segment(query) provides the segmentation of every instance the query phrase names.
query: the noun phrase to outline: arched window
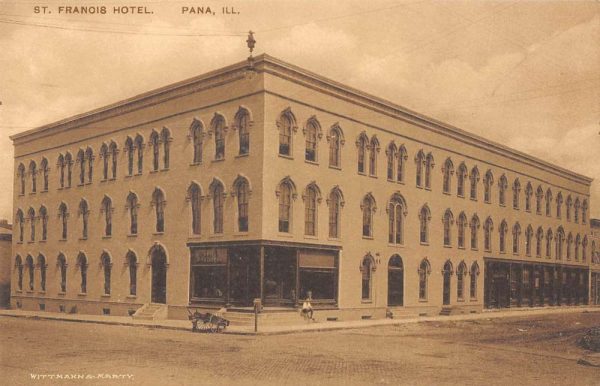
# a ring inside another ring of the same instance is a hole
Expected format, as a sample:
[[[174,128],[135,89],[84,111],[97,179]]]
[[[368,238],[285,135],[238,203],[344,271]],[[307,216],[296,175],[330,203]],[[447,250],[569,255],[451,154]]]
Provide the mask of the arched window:
[[[550,189],[549,188],[546,192],[546,216],[551,216],[551,211],[552,197],[552,193]]]
[[[373,215],[376,208],[375,205],[375,201],[372,195],[369,192],[363,199],[361,204],[361,208],[363,217],[362,228],[362,233],[363,237],[373,237]]]
[[[425,167],[425,186],[427,189],[431,189],[431,177],[432,171],[434,164],[434,159],[432,154],[428,153],[426,158]]]
[[[25,223],[24,215],[21,209],[18,209],[15,216],[15,221],[18,225],[19,232],[18,235],[18,240],[21,244],[24,240],[24,221]]]
[[[464,300],[464,281],[465,277],[467,274],[467,267],[463,260],[458,266],[456,273],[457,277],[457,299],[460,301]]]
[[[94,159],[93,150],[90,146],[86,150],[86,156],[88,168],[87,173],[87,179],[88,183],[92,183],[93,177],[93,163]]]
[[[26,172],[25,167],[22,163],[18,165],[17,173],[17,177],[19,178],[20,190],[19,188],[20,195],[24,195],[25,193],[25,184]]]
[[[112,204],[112,200],[107,196],[105,196],[101,204],[102,211],[104,215],[105,224],[104,233],[105,237],[110,237],[112,234],[112,213],[113,209]]]
[[[220,160],[225,158],[225,120],[223,116],[219,114],[215,114],[211,122],[211,130],[214,134],[215,142],[215,160]]]
[[[490,252],[492,249],[492,232],[494,229],[494,224],[491,219],[492,218],[488,217],[483,225],[483,247],[486,251]]]
[[[388,208],[389,224],[389,236],[388,240],[390,244],[404,244],[404,240],[403,236],[404,232],[404,219],[407,211],[405,199],[398,193],[392,195]]]
[[[68,231],[68,209],[66,204],[65,203],[61,203],[58,210],[59,214],[59,218],[61,221],[61,237],[62,241],[67,239]]]
[[[582,210],[581,215],[581,220],[582,224],[586,224],[587,222],[587,213],[588,205],[587,200],[584,199],[582,203],[581,210]]]
[[[559,227],[556,234],[556,259],[558,260],[562,260],[563,254],[563,245],[565,240],[565,236],[564,231],[562,227]]]
[[[129,211],[129,217],[130,221],[129,234],[132,235],[137,235],[138,231],[138,213],[139,203],[136,193],[130,192],[127,197],[126,202],[126,207]]]
[[[313,236],[317,236],[317,204],[321,197],[319,188],[316,184],[312,183],[306,187],[304,196],[305,210],[305,235]]]
[[[491,190],[493,183],[494,180],[492,172],[488,170],[485,175],[484,180],[484,201],[487,203],[491,203]]]
[[[358,156],[357,154],[358,163],[357,168],[358,166],[358,173],[362,174],[366,174],[366,159],[367,149],[369,146],[369,142],[368,138],[364,132],[359,135],[357,142]]]
[[[419,278],[419,301],[426,301],[428,297],[428,277],[431,272],[431,268],[429,263],[425,258],[421,263],[418,270]]]
[[[15,267],[17,271],[17,287],[19,291],[23,291],[23,266],[21,258],[18,254],[15,259]]]
[[[477,262],[474,262],[471,267],[470,274],[470,298],[474,301],[477,297],[477,279],[480,273],[479,268]]]
[[[124,149],[127,154],[127,173],[128,177],[133,175],[134,167],[135,156],[134,145],[133,141],[131,137],[127,137]]]
[[[588,239],[587,235],[583,237],[582,244],[582,255],[581,260],[582,262],[586,262],[587,260],[587,251]]]
[[[507,229],[508,227],[506,221],[503,220],[500,225],[499,230],[499,245],[500,253],[505,253],[506,251],[506,239]]]
[[[544,235],[544,233],[542,227],[539,227],[536,232],[536,257],[541,257],[542,253],[542,242]]]
[[[281,113],[279,118],[277,122],[277,126],[279,131],[279,155],[292,156],[292,132],[296,130],[296,120],[293,114],[290,109],[286,109]]]
[[[239,155],[244,155],[249,153],[249,149],[250,143],[249,139],[250,117],[249,111],[241,107],[236,114],[235,118],[235,125],[238,129],[239,141]]]
[[[60,253],[58,256],[57,260],[57,264],[59,269],[60,277],[60,293],[66,293],[67,285],[67,263],[64,254]]]
[[[458,218],[457,223],[458,243],[458,247],[461,248],[465,248],[465,237],[467,225],[467,218],[463,211],[461,212]]]
[[[451,246],[451,226],[452,226],[454,222],[454,218],[452,213],[450,209],[447,209],[444,214],[443,219],[443,238],[444,246]]]
[[[504,174],[500,177],[498,185],[499,191],[499,205],[501,206],[505,206],[506,204],[506,190],[508,185],[506,176]]]
[[[165,196],[162,190],[156,187],[152,196],[152,205],[154,206],[155,210],[156,221],[155,226],[155,231],[159,233],[164,232],[165,228],[165,215],[164,211],[166,204]]]
[[[542,212],[542,201],[544,197],[544,193],[542,187],[540,186],[539,185],[536,191],[536,212],[537,214],[541,214]]]
[[[386,150],[387,164],[387,179],[390,180],[394,180],[395,164],[396,154],[397,150],[395,145],[393,141],[391,141]]]
[[[158,171],[159,169],[160,155],[160,141],[159,134],[155,131],[153,130],[150,136],[149,142],[151,147],[152,147],[152,154],[153,156],[152,161],[152,165],[153,171]]]
[[[46,291],[46,277],[47,269],[46,258],[41,253],[38,257],[38,265],[37,263],[40,273],[40,290],[42,291]]]
[[[431,219],[431,213],[427,205],[424,205],[421,209],[419,213],[420,229],[420,243],[425,244],[429,243],[429,223]]]
[[[191,226],[192,234],[197,235],[201,235],[201,189],[199,185],[195,183],[191,183],[188,189],[188,198],[190,203],[191,211]]]
[[[576,198],[574,205],[574,219],[575,223],[579,223],[579,215],[580,203],[579,198]]]
[[[137,265],[138,267],[137,257],[134,252],[130,250],[127,254],[126,259],[128,267],[129,273],[129,296],[137,296]]]
[[[527,256],[531,256],[532,249],[531,251],[532,246],[533,234],[533,229],[531,225],[528,225],[525,235],[526,235],[525,244],[526,242],[526,254]]]
[[[518,178],[514,180],[513,187],[513,209],[519,209],[520,207],[520,195],[521,185],[519,180]]]
[[[31,242],[35,241],[35,224],[36,220],[35,215],[35,210],[32,208],[30,208],[28,212],[28,220],[30,223],[30,240]]]
[[[551,258],[551,249],[553,237],[553,234],[551,229],[548,229],[546,236],[546,256],[547,258]]]
[[[287,233],[291,232],[292,208],[292,201],[293,193],[295,196],[295,188],[292,181],[286,177],[279,185],[277,192],[279,203],[278,224],[278,228],[279,232],[283,232]]]
[[[470,176],[470,199],[473,200],[477,200],[477,191],[478,183],[480,178],[478,169],[475,165],[471,171]]]
[[[59,170],[59,187],[64,189],[65,185],[65,162],[64,158],[62,154],[60,154],[57,161],[57,166]]]
[[[450,194],[451,190],[451,181],[452,175],[454,172],[454,167],[452,162],[450,158],[447,158],[442,169],[443,177],[443,192],[447,194]]]
[[[360,269],[362,274],[362,284],[361,299],[364,301],[370,301],[372,298],[372,279],[373,273],[375,269],[375,262],[373,257],[369,254],[363,258]]]
[[[512,232],[513,240],[512,238],[513,244],[513,254],[518,254],[520,251],[520,240],[521,228],[519,223],[517,222],[513,227]]]
[[[530,182],[528,182],[526,186],[525,193],[525,208],[527,212],[530,212],[531,210],[531,198],[533,194],[533,190],[532,186]]]
[[[32,193],[36,193],[37,189],[37,166],[35,162],[36,161],[31,161],[29,165],[29,173],[31,177],[31,191]]]
[[[67,152],[64,161],[67,170],[66,177],[66,188],[70,188],[72,184],[72,167],[73,161],[71,153]]]
[[[111,159],[111,179],[116,179],[117,177],[117,167],[118,159],[117,154],[118,156],[118,148],[117,144],[113,141],[112,140],[109,146],[109,150]]]
[[[329,238],[340,238],[340,224],[341,208],[343,204],[342,193],[337,187],[334,187],[330,193],[328,202],[329,208]]]
[[[31,255],[28,255],[26,259],[26,265],[28,273],[29,280],[28,287],[29,291],[33,291],[34,289],[34,263],[33,259]]]
[[[89,207],[87,202],[84,198],[80,201],[79,208],[79,214],[82,220],[82,239],[87,239],[88,237],[88,225],[89,211]]]
[[[164,127],[161,132],[161,140],[163,147],[163,169],[167,170],[168,168],[169,170],[170,160],[170,143],[172,139],[168,128]]]
[[[408,155],[404,146],[405,145],[401,145],[398,149],[398,164],[396,167],[396,181],[400,182],[404,182],[404,179],[406,161],[408,159]]]
[[[77,258],[77,267],[79,268],[80,272],[80,289],[82,294],[86,294],[87,292],[87,275],[88,261],[86,256],[84,253],[80,252]]]
[[[100,149],[100,157],[102,160],[103,167],[102,172],[102,180],[107,180],[109,176],[109,153],[108,146],[104,143],[103,143]]]
[[[203,135],[203,128],[202,123],[198,120],[194,119],[190,127],[190,137],[193,147],[193,155],[192,164],[198,164],[202,162],[202,157]]]
[[[377,174],[377,154],[380,150],[379,142],[376,137],[377,136],[373,136],[371,139],[369,147],[369,175],[372,176],[376,176]]]
[[[108,253],[104,252],[101,257],[101,262],[103,270],[104,282],[104,295],[110,295],[111,291],[111,272],[112,264],[110,256]]]
[[[416,186],[418,187],[422,187],[423,185],[423,178],[424,180],[423,172],[423,168],[425,165],[425,155],[422,150],[421,151],[420,149],[415,158],[416,170]]]
[[[478,230],[480,226],[480,221],[477,215],[475,214],[474,214],[471,220],[470,226],[471,234],[471,249],[473,250],[477,250],[478,248]]]
[[[235,195],[237,199],[237,223],[239,232],[247,232],[249,228],[249,197],[250,193],[248,181],[244,178],[239,178],[235,185]]]
[[[39,215],[41,220],[42,228],[41,236],[41,240],[45,241],[47,240],[48,220],[48,215],[47,210],[45,206],[41,206],[39,211]]]
[[[143,156],[144,144],[144,140],[142,136],[138,134],[135,139],[135,145],[137,152],[137,174],[142,174],[143,170]]]
[[[330,130],[329,135],[327,138],[329,141],[329,166],[337,168],[341,168],[341,146],[343,142],[341,130],[338,126],[333,126]]]
[[[83,149],[80,149],[77,155],[77,164],[78,162],[80,168],[79,173],[79,184],[81,185],[85,184],[85,178],[87,170],[86,166],[86,162],[85,153]]]
[[[457,171],[457,196],[462,197],[466,196],[465,195],[465,184],[467,177],[468,172],[465,164],[461,163]]]
[[[213,232],[216,234],[223,233],[223,224],[224,216],[223,212],[224,198],[224,188],[221,182],[213,180],[210,187],[211,196],[213,203]]]
[[[402,258],[398,255],[394,255],[389,259],[388,266],[388,306],[403,306],[403,294],[404,280],[403,263]]]
[[[318,146],[317,148],[319,133],[320,135],[320,126],[318,122],[315,118],[310,118],[306,124],[305,137],[305,160],[313,162],[316,162],[318,158],[317,156]]]
[[[571,260],[573,257],[573,246],[574,240],[573,236],[571,232],[570,231],[567,237],[566,250],[566,254],[567,260]],[[578,239],[575,243],[575,260],[579,260],[579,245],[581,240],[579,235],[577,235]]]
[[[562,192],[559,192],[556,199],[556,217],[560,219],[562,215],[562,207],[563,199]]]

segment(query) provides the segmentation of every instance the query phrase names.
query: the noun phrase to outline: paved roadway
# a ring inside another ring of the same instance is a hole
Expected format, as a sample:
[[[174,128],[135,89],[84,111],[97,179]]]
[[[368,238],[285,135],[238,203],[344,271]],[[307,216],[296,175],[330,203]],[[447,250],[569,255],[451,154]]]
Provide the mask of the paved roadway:
[[[253,385],[348,385],[352,384],[427,385],[502,385],[513,384],[600,385],[600,368],[578,365],[577,360],[586,354],[573,343],[588,327],[600,325],[600,313],[578,313],[466,321],[434,322],[351,330],[269,336],[242,336],[205,334],[140,327],[116,326],[7,317],[0,317],[1,361],[0,365],[1,383],[8,385],[96,385],[133,384],[156,385],[160,384]],[[43,375],[77,376],[85,379],[31,379]]]

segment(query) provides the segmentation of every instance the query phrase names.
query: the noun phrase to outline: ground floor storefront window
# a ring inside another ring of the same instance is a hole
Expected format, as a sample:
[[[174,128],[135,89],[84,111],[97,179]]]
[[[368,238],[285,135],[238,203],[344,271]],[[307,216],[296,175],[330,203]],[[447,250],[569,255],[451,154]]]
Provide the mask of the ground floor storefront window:
[[[592,272],[591,277],[591,303],[595,305],[600,305],[600,272]]]
[[[244,307],[251,306],[254,299],[260,298],[265,306],[295,307],[310,296],[314,305],[337,305],[338,261],[339,251],[330,249],[321,249],[310,246],[263,245],[259,243],[255,245],[229,245],[225,244],[213,247],[190,245],[191,262],[190,269],[190,303],[199,304],[219,304]]]
[[[588,289],[588,268],[553,264],[535,264],[527,262],[511,261],[505,261],[498,259],[486,259],[484,284],[485,300],[485,308],[497,308],[554,305],[572,305],[587,304],[589,298]]]

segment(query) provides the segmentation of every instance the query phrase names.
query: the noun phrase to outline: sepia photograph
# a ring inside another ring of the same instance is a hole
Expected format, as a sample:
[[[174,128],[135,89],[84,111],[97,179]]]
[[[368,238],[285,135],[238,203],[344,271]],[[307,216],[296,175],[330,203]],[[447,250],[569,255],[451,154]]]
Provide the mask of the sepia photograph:
[[[600,385],[600,5],[599,1],[518,0],[138,0],[0,0],[0,303],[0,383],[14,385]]]

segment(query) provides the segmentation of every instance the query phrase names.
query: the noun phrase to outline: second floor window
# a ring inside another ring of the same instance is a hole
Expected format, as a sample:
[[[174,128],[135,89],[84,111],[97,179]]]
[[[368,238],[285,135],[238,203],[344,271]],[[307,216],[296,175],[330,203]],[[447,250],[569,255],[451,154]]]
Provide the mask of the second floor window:
[[[373,197],[369,194],[363,198],[361,208],[363,216],[362,227],[362,237],[373,237],[373,214],[375,210],[375,202]]]
[[[154,206],[155,214],[155,230],[157,233],[161,233],[165,231],[165,210],[166,202],[164,194],[159,188],[156,188],[152,196],[152,205]]]

